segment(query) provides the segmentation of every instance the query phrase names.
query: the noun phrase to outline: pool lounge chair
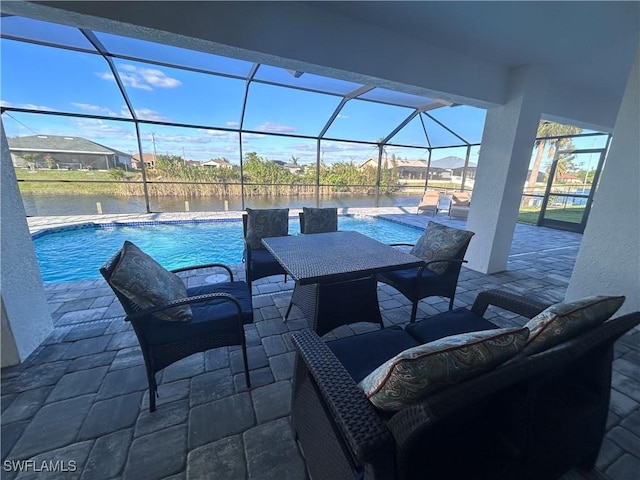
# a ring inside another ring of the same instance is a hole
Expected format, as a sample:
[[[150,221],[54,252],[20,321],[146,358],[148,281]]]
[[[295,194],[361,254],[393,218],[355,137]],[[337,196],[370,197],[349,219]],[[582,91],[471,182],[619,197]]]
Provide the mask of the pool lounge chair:
[[[456,217],[463,218],[467,218],[470,206],[471,197],[469,192],[455,192],[452,196],[452,200],[451,205],[449,211],[449,218]]]
[[[437,213],[440,197],[440,193],[436,191],[432,190],[426,190],[417,208],[417,214],[424,212],[431,212],[433,217]]]

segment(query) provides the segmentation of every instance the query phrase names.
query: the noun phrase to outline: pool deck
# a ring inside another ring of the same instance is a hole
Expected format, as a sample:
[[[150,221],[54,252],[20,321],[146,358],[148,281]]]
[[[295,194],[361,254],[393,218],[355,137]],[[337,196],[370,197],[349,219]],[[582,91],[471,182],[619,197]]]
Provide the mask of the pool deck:
[[[96,224],[117,224],[159,222],[187,222],[213,220],[240,220],[244,211],[225,211],[223,212],[192,212],[156,213],[144,214],[140,213],[130,214],[113,214],[91,215],[34,217],[27,217],[29,229],[32,235],[40,233],[45,230]],[[415,212],[415,207],[410,208],[398,207],[382,207],[377,209],[367,208],[338,208],[338,215],[395,215]],[[290,218],[297,218],[298,214],[302,209],[291,208],[289,214]],[[439,216],[446,216],[444,213]]]
[[[303,461],[292,435],[289,421],[291,382],[294,353],[290,338],[293,332],[307,327],[306,321],[295,307],[288,322],[282,321],[294,284],[276,276],[254,282],[255,323],[246,327],[253,389],[245,389],[240,351],[235,347],[215,349],[179,361],[159,374],[158,410],[149,415],[147,386],[141,353],[130,325],[124,322],[122,309],[104,280],[51,284],[44,286],[55,327],[45,342],[21,365],[2,369],[2,461],[33,458],[37,461],[76,461],[77,471],[62,478],[95,479],[197,479],[201,478],[306,479]],[[463,267],[457,291],[455,306],[470,306],[479,291],[497,287],[542,298],[550,302],[563,300],[582,237],[572,233],[518,224],[506,272],[486,276]],[[570,478],[606,478],[622,480],[639,478],[640,465],[640,331],[636,328],[616,344],[608,430],[597,465],[599,473]],[[28,218],[32,234],[46,228],[93,223],[239,218],[242,211],[218,214],[192,212],[176,214],[122,215]],[[409,320],[410,303],[390,286],[379,285],[378,296],[385,325],[403,325]],[[383,209],[349,209],[340,213],[375,215],[422,227],[433,217],[415,214],[415,209],[387,208]],[[420,302],[419,318],[447,310],[449,301],[433,296]],[[59,474],[3,471],[2,479],[61,478]],[[362,332],[371,326],[356,324],[327,333],[327,338]],[[526,320],[516,316],[500,317],[493,311],[494,321],[504,326],[521,325]],[[450,220],[441,212],[435,221],[464,228],[465,220]],[[185,279],[190,286],[203,282],[209,271]],[[245,277],[241,264],[232,267],[239,278]]]

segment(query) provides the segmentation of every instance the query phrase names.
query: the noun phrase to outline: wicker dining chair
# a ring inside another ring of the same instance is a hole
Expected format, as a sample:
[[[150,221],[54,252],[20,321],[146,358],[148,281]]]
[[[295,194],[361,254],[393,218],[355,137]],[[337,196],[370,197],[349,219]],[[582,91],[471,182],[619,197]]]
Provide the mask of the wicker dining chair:
[[[101,267],[100,271],[121,304],[126,314],[125,321],[131,322],[141,348],[145,364],[149,389],[149,409],[152,413],[156,408],[157,385],[155,374],[171,364],[196,353],[219,347],[237,345],[241,346],[247,387],[251,388],[244,325],[254,322],[251,294],[246,283],[242,281],[234,281],[232,271],[225,265],[215,263],[167,271],[129,241]],[[177,273],[215,267],[225,269],[230,281],[191,287],[186,287]],[[176,295],[168,294],[168,290],[180,292]]]
[[[307,207],[303,207],[303,211],[299,213],[300,231],[303,234],[308,234],[334,232],[338,230],[338,217],[337,208],[333,207],[315,208]]]
[[[454,300],[459,276],[462,265],[465,261],[464,256],[474,232],[454,228],[430,221],[425,231],[415,244],[391,244],[395,246],[411,246],[411,254],[424,260],[424,264],[420,267],[386,272],[377,275],[377,281],[390,285],[399,291],[412,302],[412,308],[410,321],[415,322],[418,304],[421,299],[432,296],[439,296],[449,298],[449,311],[453,308]]]
[[[244,242],[243,262],[245,266],[245,277],[251,291],[252,289],[252,281],[274,275],[283,274],[286,283],[287,273],[275,258],[261,243],[262,238],[274,236],[284,236],[288,234],[288,209],[247,209],[247,213],[242,214]]]
[[[303,207],[303,211],[299,213],[300,231],[303,234],[313,234],[333,232],[338,231],[338,219],[337,208],[333,207],[321,208]],[[296,281],[293,293],[284,317],[285,322],[288,318],[294,304],[300,306],[301,298],[305,298],[305,295],[299,295],[300,287]]]

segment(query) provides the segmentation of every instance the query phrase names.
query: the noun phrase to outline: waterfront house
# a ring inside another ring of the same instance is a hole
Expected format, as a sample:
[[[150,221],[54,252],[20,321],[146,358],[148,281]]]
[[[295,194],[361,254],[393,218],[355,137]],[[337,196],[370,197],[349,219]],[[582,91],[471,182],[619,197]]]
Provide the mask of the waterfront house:
[[[131,155],[101,145],[84,138],[54,135],[34,135],[21,137],[7,138],[13,165],[17,167],[34,168],[44,168],[106,170],[120,166],[124,168],[131,168]]]

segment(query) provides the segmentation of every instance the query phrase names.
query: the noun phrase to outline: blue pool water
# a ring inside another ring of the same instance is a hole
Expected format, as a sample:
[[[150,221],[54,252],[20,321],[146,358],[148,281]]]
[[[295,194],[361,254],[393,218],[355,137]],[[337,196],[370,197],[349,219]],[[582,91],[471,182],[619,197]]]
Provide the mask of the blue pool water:
[[[102,226],[63,231],[44,235],[34,239],[35,249],[44,283],[90,280],[101,278],[99,268],[128,240],[134,243],[168,269],[215,262],[232,265],[241,263],[243,247],[242,221],[212,221],[200,222],[128,226]],[[339,230],[355,230],[385,243],[415,243],[422,230],[381,219],[366,217],[339,217]],[[290,218],[289,234],[299,234],[299,222]]]

